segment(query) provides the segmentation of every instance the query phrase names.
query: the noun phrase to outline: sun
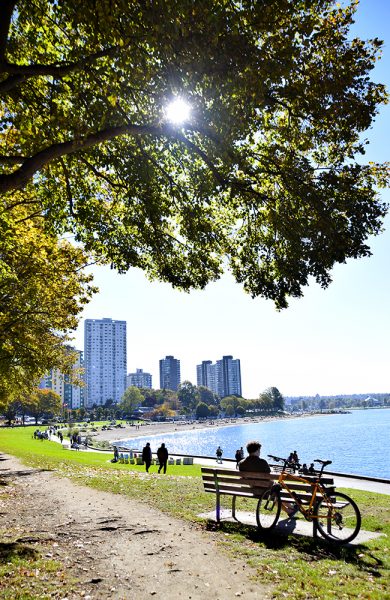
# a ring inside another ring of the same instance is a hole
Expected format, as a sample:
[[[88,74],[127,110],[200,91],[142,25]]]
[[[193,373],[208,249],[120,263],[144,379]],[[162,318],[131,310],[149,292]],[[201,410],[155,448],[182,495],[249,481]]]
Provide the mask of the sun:
[[[191,106],[184,100],[178,97],[173,100],[166,106],[165,111],[165,116],[167,120],[174,124],[180,124],[185,122],[189,120],[190,115],[191,111]]]

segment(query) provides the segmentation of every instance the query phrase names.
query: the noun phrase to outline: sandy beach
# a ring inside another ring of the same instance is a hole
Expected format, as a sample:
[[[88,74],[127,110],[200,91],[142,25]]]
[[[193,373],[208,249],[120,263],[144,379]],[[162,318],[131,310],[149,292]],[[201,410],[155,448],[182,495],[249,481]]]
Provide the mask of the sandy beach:
[[[225,427],[253,423],[265,422],[273,420],[289,418],[298,418],[294,416],[286,417],[259,417],[234,419],[219,419],[204,421],[197,421],[191,422],[187,421],[179,422],[147,422],[137,427],[134,425],[129,425],[119,428],[114,428],[98,432],[93,435],[94,440],[105,440],[110,442],[133,438],[177,432],[191,431],[195,429],[205,429]],[[302,414],[298,416],[302,419]]]

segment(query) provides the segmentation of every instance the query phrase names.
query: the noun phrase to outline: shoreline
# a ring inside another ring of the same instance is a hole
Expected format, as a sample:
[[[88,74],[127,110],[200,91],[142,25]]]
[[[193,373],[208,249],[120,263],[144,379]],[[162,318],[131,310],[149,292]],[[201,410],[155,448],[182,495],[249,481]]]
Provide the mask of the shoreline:
[[[141,424],[138,429],[135,425],[127,425],[124,427],[96,432],[93,436],[93,440],[99,441],[118,442],[125,440],[156,436],[164,434],[184,433],[188,431],[214,429],[230,427],[241,425],[261,423],[279,420],[307,418],[321,416],[327,416],[332,413],[314,413],[316,414],[296,415],[291,415],[279,417],[275,416],[259,417],[249,417],[241,418],[210,420],[203,422],[196,421],[192,422],[187,421],[183,422],[178,421],[174,422],[149,422],[145,424]]]

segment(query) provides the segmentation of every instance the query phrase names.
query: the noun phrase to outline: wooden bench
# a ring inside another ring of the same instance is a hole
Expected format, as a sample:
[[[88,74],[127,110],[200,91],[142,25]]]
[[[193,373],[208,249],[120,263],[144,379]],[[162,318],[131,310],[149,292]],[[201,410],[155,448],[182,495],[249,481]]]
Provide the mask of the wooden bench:
[[[207,467],[201,467],[202,477],[205,492],[216,494],[216,520],[219,524],[221,520],[221,496],[232,496],[231,518],[236,518],[236,497],[253,498],[259,498],[265,490],[269,488],[278,480],[281,468],[277,466],[270,465],[272,470],[270,474],[242,472],[235,470]],[[288,486],[304,504],[308,504],[312,496],[312,489],[309,483],[305,483],[287,479]],[[328,488],[334,488],[334,479],[326,475],[321,478],[321,482]],[[294,501],[286,491],[281,490],[281,500],[290,503]],[[313,476],[303,475],[309,481],[313,481],[317,478]],[[316,536],[316,528],[314,520],[313,523],[313,535]]]

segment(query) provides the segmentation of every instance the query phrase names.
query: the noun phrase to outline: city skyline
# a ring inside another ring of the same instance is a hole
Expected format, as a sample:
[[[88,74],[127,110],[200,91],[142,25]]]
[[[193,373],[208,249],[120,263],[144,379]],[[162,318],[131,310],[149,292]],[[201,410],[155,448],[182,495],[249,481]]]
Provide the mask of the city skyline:
[[[270,302],[260,298],[251,299],[229,275],[199,291],[188,294],[171,289],[168,284],[148,281],[139,270],[133,269],[125,275],[118,275],[108,267],[91,267],[100,291],[85,308],[83,318],[101,318],[107,316],[128,321],[129,327],[127,360],[130,372],[140,367],[152,374],[154,383],[159,381],[159,358],[168,354],[179,357],[181,362],[181,380],[196,382],[196,365],[209,358],[230,354],[240,357],[244,397],[255,398],[267,387],[276,386],[284,396],[306,396],[386,392],[390,388],[388,375],[390,359],[390,315],[387,307],[390,294],[390,276],[388,265],[390,250],[390,215],[385,218],[385,231],[378,237],[368,240],[373,256],[364,259],[348,261],[346,265],[337,265],[332,272],[333,281],[327,290],[322,290],[317,284],[311,283],[301,299],[292,299],[288,309],[278,313]],[[390,85],[390,4],[381,0],[363,0],[358,9],[353,34],[366,39],[376,37],[385,40],[382,59],[372,73],[372,79]],[[388,159],[387,139],[390,126],[390,108],[382,106],[374,126],[362,136],[371,141],[362,160],[382,162]],[[81,350],[83,321],[76,332],[74,345]],[[380,194],[390,203],[389,189]]]

